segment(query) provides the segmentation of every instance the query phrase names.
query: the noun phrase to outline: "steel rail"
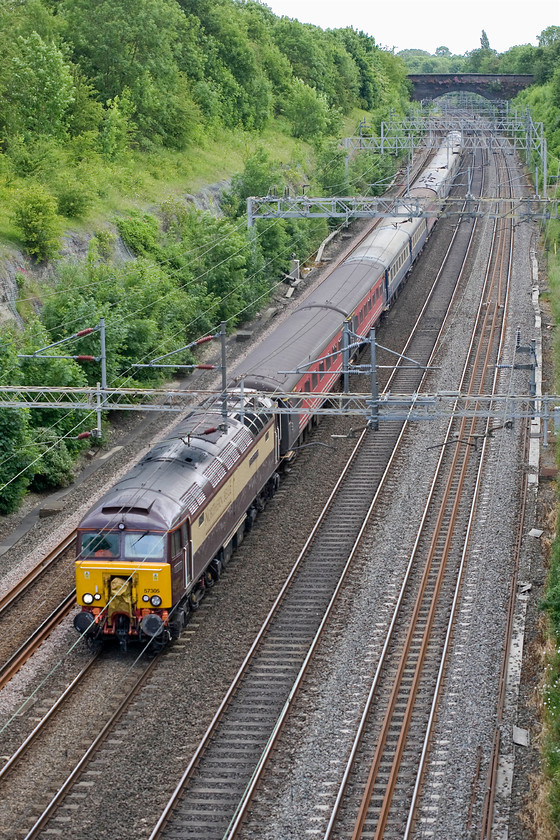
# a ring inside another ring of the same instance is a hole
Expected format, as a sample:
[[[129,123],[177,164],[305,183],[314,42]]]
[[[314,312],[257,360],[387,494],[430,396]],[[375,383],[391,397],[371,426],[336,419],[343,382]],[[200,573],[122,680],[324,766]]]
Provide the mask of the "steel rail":
[[[75,604],[76,589],[73,589],[63,600],[40,626],[36,629],[16,652],[4,663],[0,667],[0,689],[6,685],[40,646],[61,621],[71,610]]]
[[[505,641],[500,674],[500,688],[498,698],[496,714],[496,725],[491,754],[491,760],[488,772],[484,800],[482,810],[481,826],[479,836],[480,840],[491,840],[492,834],[495,795],[498,778],[498,770],[501,740],[501,727],[506,695],[508,661],[512,639],[518,580],[519,563],[522,545],[524,517],[527,505],[528,483],[526,477],[523,484],[518,521],[518,528],[514,548],[514,568],[510,588],[506,626],[504,637]],[[523,452],[527,453],[528,449],[530,424],[525,422],[524,427]]]
[[[415,785],[404,834],[402,840],[409,840],[413,825],[414,816],[432,734],[440,694],[444,676],[444,669],[451,640],[452,630],[458,605],[470,534],[472,529],[484,464],[485,451],[488,445],[488,438],[484,437],[476,486],[476,492],[473,501],[452,605],[450,619],[443,650],[441,666],[439,671],[422,751]],[[497,766],[499,751],[499,741],[500,725],[505,697],[505,688],[507,668],[507,658],[513,623],[514,600],[517,580],[517,562],[510,588],[510,598],[506,625],[504,654],[502,662],[498,703],[498,720],[493,747],[492,759],[483,812],[483,829],[481,833],[481,840],[491,840],[491,817],[493,806],[493,796],[497,779]],[[508,289],[504,306],[503,327],[498,355],[500,359],[504,340],[509,300],[510,277],[513,260],[513,227],[511,227],[508,279]],[[521,517],[516,539],[515,556],[519,558],[522,536],[522,517]],[[521,506],[525,509],[528,482],[524,481]],[[526,450],[528,438],[528,424],[524,424],[524,450]],[[494,375],[493,390],[497,387],[499,372],[496,367]]]
[[[462,461],[461,473],[455,491],[455,501],[452,518],[448,525],[445,548],[426,626],[424,630],[423,641],[416,668],[399,737],[375,835],[376,840],[382,837],[386,824],[394,790],[398,771],[410,722],[424,658],[429,640],[429,634],[437,604],[437,597],[453,530],[454,518],[457,513],[461,497],[462,488],[471,453],[467,447],[460,460],[456,451],[448,482],[450,488],[458,461]],[[506,236],[499,236],[497,247],[494,241],[488,271],[490,289],[494,288],[496,296],[492,312],[486,306],[482,326],[478,331],[479,337],[475,357],[472,362],[471,387],[479,381],[479,390],[485,378],[476,372],[482,367],[482,371],[489,371],[491,351],[494,333],[501,319],[501,331],[498,359],[505,328],[505,315],[498,320],[498,311],[502,296],[502,277],[506,240]],[[462,554],[462,561],[456,583],[454,605],[458,597],[462,576],[462,570],[478,492],[478,482],[482,473],[482,460],[485,450],[485,446],[480,455],[477,483],[471,506],[468,529]],[[363,809],[356,824],[353,840],[361,835],[373,789],[373,782],[369,781],[363,801]],[[443,648],[438,680],[436,684],[436,695],[433,699],[429,722],[433,720],[439,692],[440,679],[445,665],[448,646],[447,642]],[[435,529],[430,552],[430,557],[435,547],[442,520],[441,516]],[[453,626],[454,609],[452,609],[448,624],[446,642],[450,637]],[[466,432],[466,418],[461,421],[460,440]],[[474,434],[476,421],[472,419],[470,435]],[[509,267],[511,264],[512,238],[510,238],[510,254]],[[494,368],[494,388],[498,372]],[[395,678],[395,692],[400,680]],[[414,617],[411,623],[411,636],[413,632]],[[382,753],[379,743],[376,752]],[[420,771],[418,771],[417,786],[420,779]],[[403,666],[407,653],[402,656]],[[486,336],[489,329],[491,336]],[[425,736],[429,741],[429,733]]]
[[[340,802],[342,791],[345,786],[348,776],[350,765],[354,759],[363,727],[360,725],[359,735],[355,742],[354,748],[353,748],[350,761],[348,765],[347,771],[339,792],[331,820],[328,827],[326,837],[330,836],[331,830],[334,823],[334,819]],[[363,822],[358,821],[356,825],[354,836],[357,837],[361,836],[361,832],[363,828]],[[380,837],[383,831],[384,823],[378,825],[376,837]],[[404,745],[404,736],[402,732],[399,741],[399,748],[401,752]],[[396,764],[394,764],[391,778],[389,783],[393,783],[396,779],[396,774],[393,772]],[[491,320],[494,324],[496,322],[497,308],[496,306]],[[399,601],[396,608],[394,618],[396,618],[396,613],[400,607],[402,593],[401,589],[401,596],[399,596]],[[486,367],[488,365],[489,357],[487,350],[484,362]],[[367,711],[366,709],[362,718],[362,724],[364,724]],[[409,701],[407,711],[411,711],[412,705],[410,699]],[[367,812],[367,807],[364,806],[363,812],[364,820]],[[389,793],[389,797],[386,793],[385,801],[390,800],[392,793]],[[467,462],[470,453],[466,452],[464,461]],[[448,627],[448,638],[451,632],[451,623]],[[488,311],[486,311],[484,321],[488,320]],[[503,332],[504,326],[502,326],[502,337],[500,343],[500,347],[503,340]],[[474,432],[474,420],[471,426],[472,432]],[[491,343],[489,340],[485,345],[488,348]],[[388,639],[382,655],[384,656],[388,641]],[[390,630],[392,631],[395,622],[392,622]],[[369,799],[365,794],[364,799],[365,801],[367,797],[368,806],[369,804]],[[464,419],[461,425],[464,427],[466,421]],[[481,303],[479,306],[479,315],[480,313],[480,307],[482,304],[482,296],[481,298]],[[494,377],[494,381],[496,378],[497,372],[495,370]],[[480,357],[480,351],[477,351],[477,357]],[[482,331],[482,336],[484,336],[485,327]],[[378,668],[378,674],[381,667],[381,662]],[[501,290],[498,288],[498,294],[501,294]],[[502,320],[502,324],[505,324],[505,320]],[[415,672],[419,675],[419,669]],[[471,510],[471,521],[472,519],[472,508]],[[405,657],[403,656],[402,661],[404,662]],[[413,693],[415,690],[415,686],[413,686]],[[376,684],[377,679],[373,680]],[[371,699],[372,694],[370,691],[370,697]],[[493,276],[495,276],[495,272],[493,272]],[[473,333],[473,340],[474,338],[474,331]],[[423,654],[419,656],[422,658]],[[447,650],[447,644],[445,648]],[[378,675],[376,674],[376,679]]]
[[[89,671],[97,660],[99,656],[99,652],[92,657],[67,687],[37,724],[33,730],[0,769],[0,780],[4,777],[7,772],[17,761],[37,738],[38,736],[50,719]]]
[[[129,706],[140,689],[154,670],[161,654],[157,654],[148,664],[136,683],[121,701],[118,707],[103,727],[45,809],[25,836],[24,840],[35,840],[39,835],[72,785],[77,779],[87,763],[110,733],[112,728],[118,721]]]
[[[62,553],[67,550],[76,538],[77,532],[74,528],[59,544],[56,548],[51,551],[19,580],[10,590],[0,597],[0,615],[33,583],[59,558]]]
[[[388,654],[388,650],[394,634],[397,621],[414,566],[422,532],[425,527],[430,505],[435,494],[439,474],[442,468],[445,452],[445,447],[441,447],[423,514],[418,528],[416,537],[389,625],[387,631],[385,640],[357,730],[356,734],[339,787],[323,840],[329,840],[331,836],[357,754],[374,698]],[[462,276],[474,238],[474,226],[460,272],[458,277]],[[445,321],[442,326],[430,360],[428,366],[435,355],[438,342],[445,327]],[[452,424],[451,420],[445,439],[446,443],[450,439]],[[449,255],[449,249],[445,256]]]
[[[495,289],[496,295],[492,312],[486,305],[482,326],[477,330],[479,337],[474,359],[471,363],[472,367],[469,390],[478,383],[480,391],[491,361],[491,351],[494,333],[499,326],[498,311],[502,296],[502,273],[504,266],[505,236],[499,236],[497,246],[495,241],[496,229],[495,224],[493,246],[489,262],[488,271],[490,290]],[[436,585],[424,634],[422,647],[417,662],[416,669],[398,742],[375,836],[376,840],[382,837],[388,816],[406,737],[410,723],[417,688],[429,639],[429,633],[436,608],[439,586]],[[459,460],[462,461],[461,472],[454,492],[455,496],[452,518],[447,527],[444,555],[438,576],[438,584],[443,573],[453,531],[454,519],[458,512],[462,489],[471,454],[468,447],[460,460],[456,451],[447,486],[451,485]],[[478,494],[478,482],[471,503],[471,512],[469,518],[469,526],[473,519],[475,502]],[[505,328],[505,311],[501,321],[500,344],[497,351],[498,358]],[[436,545],[441,521],[436,526],[430,554]],[[443,673],[447,648],[444,644],[439,672]],[[460,440],[466,431],[466,418],[462,418],[459,436]],[[453,610],[448,623],[446,639],[451,635]],[[481,467],[484,450],[480,454],[477,483],[482,473]],[[466,535],[462,555],[464,559],[468,543],[469,528]],[[456,581],[456,595],[460,590],[461,574]],[[472,419],[471,424],[471,431],[468,437],[474,433],[476,421]],[[494,368],[494,388],[496,382],[497,372]],[[477,373],[482,368],[483,375]],[[435,702],[435,697],[432,702],[432,710]]]

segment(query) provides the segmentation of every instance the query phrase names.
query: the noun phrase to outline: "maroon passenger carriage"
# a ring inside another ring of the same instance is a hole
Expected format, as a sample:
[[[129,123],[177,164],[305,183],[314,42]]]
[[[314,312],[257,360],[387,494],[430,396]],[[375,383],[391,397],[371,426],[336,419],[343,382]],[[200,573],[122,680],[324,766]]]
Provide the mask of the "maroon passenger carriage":
[[[360,244],[305,300],[287,320],[262,341],[232,373],[235,381],[243,380],[245,386],[262,392],[295,393],[291,404],[312,408],[321,404],[321,395],[333,389],[341,374],[343,363],[344,321],[349,321],[354,342],[366,339],[384,311],[390,308],[415,260],[423,248],[435,221],[435,216],[405,218],[406,204],[403,200],[396,205],[399,215],[384,219]],[[448,194],[460,162],[461,138],[459,132],[451,132],[409,192],[411,198],[428,199],[427,209],[439,209],[441,202]],[[281,415],[281,456],[288,456],[309,421],[308,412],[299,414]]]

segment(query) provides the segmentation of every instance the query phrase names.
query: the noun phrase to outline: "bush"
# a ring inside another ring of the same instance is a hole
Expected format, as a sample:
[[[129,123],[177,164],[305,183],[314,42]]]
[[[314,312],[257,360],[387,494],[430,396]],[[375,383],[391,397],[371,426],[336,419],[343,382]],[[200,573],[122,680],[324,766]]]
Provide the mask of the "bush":
[[[62,159],[61,148],[52,138],[40,137],[32,139],[25,138],[21,135],[15,135],[6,139],[6,154],[13,174],[18,177],[25,178],[30,177],[45,178],[53,171],[62,167]]]
[[[308,85],[297,77],[293,83],[291,92],[286,104],[286,114],[292,125],[292,133],[296,137],[308,140],[319,138],[327,132],[330,122],[329,108],[326,96]]]
[[[123,217],[116,220],[120,235],[127,246],[131,248],[136,255],[140,256],[157,255],[159,251],[159,225],[157,219],[148,213],[142,214],[133,210],[128,217]]]
[[[38,452],[32,439],[28,421],[28,412],[24,410],[0,409],[0,514],[8,514],[16,510],[24,497],[34,473],[34,467],[32,463]]]
[[[14,211],[14,222],[21,233],[24,245],[28,253],[40,261],[56,255],[59,245],[60,234],[59,219],[56,212],[57,206],[56,199],[47,189],[36,184],[21,190],[16,197]]]
[[[68,486],[73,480],[73,460],[63,439],[59,439],[55,431],[48,428],[37,428],[35,431],[39,445],[43,451],[42,457],[36,466],[36,471],[31,486],[36,491],[50,490],[60,487]]]
[[[92,203],[92,196],[82,185],[76,182],[68,182],[58,190],[57,202],[59,214],[66,217],[79,219],[85,216],[90,208]]]

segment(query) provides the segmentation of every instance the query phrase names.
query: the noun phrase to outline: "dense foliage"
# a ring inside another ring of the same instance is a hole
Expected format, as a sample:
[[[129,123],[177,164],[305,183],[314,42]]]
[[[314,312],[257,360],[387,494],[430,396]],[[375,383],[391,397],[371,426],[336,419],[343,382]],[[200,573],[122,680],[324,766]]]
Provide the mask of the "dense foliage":
[[[543,731],[541,742],[546,780],[540,802],[535,806],[535,812],[539,809],[539,822],[547,818],[552,836],[560,821],[560,586],[560,536],[557,525],[556,538],[551,550],[546,595],[542,605],[548,617],[548,642],[545,656],[546,668],[543,683],[542,711]],[[548,149],[549,195],[559,194],[558,183],[560,152],[560,27],[550,27],[541,34],[538,48],[513,48],[526,60],[530,49],[533,53],[534,64],[528,66],[527,72],[533,72],[543,83],[523,91],[515,101],[520,108],[529,107],[534,122],[542,122]],[[543,228],[544,257],[550,293],[549,297],[554,323],[560,323],[560,222],[551,220]],[[560,343],[557,336],[554,342],[554,362],[556,373],[556,390],[558,390],[558,372],[560,368]]]
[[[331,129],[338,113],[347,113],[354,107],[374,108],[387,103],[386,91],[391,81],[391,97],[405,96],[404,67],[397,57],[382,58],[373,38],[352,29],[327,31],[286,18],[278,18],[264,5],[254,0],[36,0],[15,4],[3,0],[0,6],[0,42],[4,59],[0,68],[0,133],[8,150],[13,139],[36,140],[39,135],[62,139],[86,135],[91,146],[104,155],[114,154],[117,134],[142,149],[159,145],[180,150],[211,127],[223,126],[262,129],[274,115],[287,114],[297,136],[314,137]]]
[[[445,45],[437,48],[434,55],[419,49],[402,50],[398,55],[406,65],[408,73],[478,73],[501,74],[534,74],[537,83],[541,84],[550,81],[560,63],[560,26],[549,26],[539,34],[537,47],[529,44],[514,46],[501,55],[492,48],[484,29],[480,39],[480,47],[461,55],[453,55]]]

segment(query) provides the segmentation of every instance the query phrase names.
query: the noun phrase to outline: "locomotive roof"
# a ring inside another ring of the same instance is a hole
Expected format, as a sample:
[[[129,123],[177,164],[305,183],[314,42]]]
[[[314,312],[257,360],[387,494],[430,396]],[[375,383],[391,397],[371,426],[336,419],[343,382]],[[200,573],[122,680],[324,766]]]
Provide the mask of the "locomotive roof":
[[[231,374],[236,379],[244,378],[247,386],[270,390],[291,391],[300,379],[302,374],[284,373],[279,371],[291,371],[318,357],[327,342],[336,335],[344,318],[353,311],[372,286],[376,276],[384,271],[383,263],[375,262],[346,262],[333,271],[314,291],[310,293],[285,323],[281,324],[259,344]]]
[[[268,419],[258,420],[248,413],[243,423],[238,414],[223,418],[219,412],[210,412],[206,409],[191,414],[174,427],[169,437],[159,442],[87,513],[78,527],[98,530],[114,528],[123,523],[127,529],[167,530],[186,509],[192,514],[201,506],[249,447]]]

